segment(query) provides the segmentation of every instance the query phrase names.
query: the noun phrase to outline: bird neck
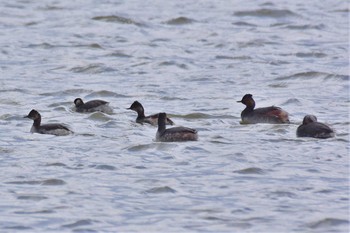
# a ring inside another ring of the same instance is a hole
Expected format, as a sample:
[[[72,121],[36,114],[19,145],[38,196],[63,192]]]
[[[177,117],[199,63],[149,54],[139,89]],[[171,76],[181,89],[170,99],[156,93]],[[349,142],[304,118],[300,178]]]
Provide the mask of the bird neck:
[[[41,117],[39,117],[35,119],[33,123],[33,126],[38,127],[40,126],[41,122]]]

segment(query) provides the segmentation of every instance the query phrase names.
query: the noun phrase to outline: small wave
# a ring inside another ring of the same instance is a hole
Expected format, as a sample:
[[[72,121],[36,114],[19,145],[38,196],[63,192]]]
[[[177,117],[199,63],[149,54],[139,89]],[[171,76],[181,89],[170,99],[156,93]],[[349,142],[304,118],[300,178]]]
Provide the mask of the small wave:
[[[323,189],[318,191],[317,191],[314,193],[326,194],[329,195],[327,194],[332,193],[335,191],[331,189]]]
[[[52,5],[44,5],[46,6],[42,6],[38,7],[39,10],[46,11],[53,11],[62,10],[69,9],[64,7]]]
[[[283,197],[284,199],[284,197],[291,198],[295,198],[298,196],[295,193],[286,191],[274,191],[276,192],[272,192],[268,194],[268,197],[272,199],[275,199]]]
[[[253,24],[241,21],[240,21],[233,23],[233,25],[240,26],[254,27],[258,27],[257,26],[256,24]]]
[[[108,121],[113,119],[111,118],[105,114],[101,112],[93,112],[88,118],[88,119],[98,121],[104,121],[102,122]]]
[[[116,167],[115,167],[111,165],[97,165],[93,167],[97,168],[95,169],[104,170],[108,170],[113,171],[111,170],[116,170]]]
[[[25,230],[30,230],[30,232],[33,228],[25,226],[17,225],[18,226],[3,227],[5,229],[18,230],[22,230],[20,231]]]
[[[234,13],[234,15],[239,16],[245,16],[262,17],[267,17],[278,18],[294,16],[298,15],[289,10],[268,9],[258,9],[260,10],[246,11],[238,11]]]
[[[326,26],[323,24],[319,24],[317,25],[289,25],[285,27],[285,28],[293,30],[305,30],[314,29],[321,30],[325,28]]]
[[[270,84],[267,86],[274,88],[284,88],[288,87],[288,83],[284,82],[279,82],[281,83],[276,83]]]
[[[62,185],[66,184],[63,180],[59,179],[49,179],[45,180],[39,181],[32,180],[34,181],[19,181],[5,182],[8,184],[26,185]]]
[[[68,89],[66,90],[54,92],[48,92],[39,94],[39,95],[44,96],[56,96],[54,97],[61,96],[66,96],[64,97],[71,95],[75,96],[80,93],[84,93],[85,92],[90,91],[92,90],[78,89]],[[73,99],[72,102],[73,104]],[[64,104],[63,102],[62,104]],[[58,106],[57,104],[56,106]]]
[[[92,93],[85,96],[87,98],[104,97],[113,97],[124,98],[129,97],[121,94],[118,94],[118,93],[111,91],[105,90],[102,90],[93,92]]]
[[[54,107],[54,109],[52,110],[58,111],[67,112],[68,110],[63,106],[57,106],[59,107]]]
[[[149,193],[157,194],[162,193],[176,193],[176,190],[173,189],[167,186],[162,186],[164,187],[158,187],[152,188],[144,192]]]
[[[35,195],[21,195],[17,197],[17,199],[22,200],[26,200],[39,201],[43,200],[48,199],[48,197]]]
[[[298,100],[300,99],[295,98],[291,98],[287,100],[283,103],[282,104],[283,106],[288,105],[295,105],[302,106],[302,103]]]
[[[53,186],[58,185],[62,185],[66,184],[66,182],[60,179],[49,179],[41,181],[41,185]]]
[[[132,146],[125,148],[129,151],[142,151],[150,149],[161,150],[169,150],[169,149],[177,147],[177,144],[169,143],[165,143],[153,142],[155,143],[143,144],[138,145],[134,146]]]
[[[103,49],[103,48],[100,44],[96,43],[93,43],[89,44],[77,44],[73,46],[70,47],[82,47],[96,49]]]
[[[214,117],[208,114],[202,113],[189,113],[191,114],[181,115],[177,115],[174,117],[179,117],[187,119],[209,119]]]
[[[117,52],[113,52],[107,55],[108,56],[122,58],[129,58],[133,56],[126,54],[122,52],[116,51]]]
[[[67,167],[67,165],[63,163],[57,162],[55,163],[51,163],[44,165],[47,166],[52,166],[63,167]]]
[[[279,44],[276,42],[274,42],[262,39],[255,39],[250,41],[244,42],[238,42],[239,47],[241,48],[258,47],[263,47],[267,45],[268,44]],[[269,62],[270,64],[272,63],[270,62]]]
[[[251,168],[247,168],[239,170],[234,171],[234,173],[245,174],[264,174],[266,173],[265,170],[257,167],[249,167]]]
[[[214,59],[229,60],[250,60],[253,59],[249,56],[230,56],[222,55],[218,55],[214,57],[216,58]]]
[[[73,228],[83,226],[90,225],[94,222],[92,220],[88,219],[82,219],[84,220],[79,220],[75,222],[70,224],[62,225],[62,227],[67,228]]]
[[[34,44],[30,44],[26,47],[31,48],[38,48],[47,49],[51,49],[55,47],[56,46],[52,45],[49,43],[43,42],[45,43]]]
[[[41,184],[41,181],[13,181],[9,182],[5,182],[6,184],[10,184],[23,185],[36,185]]]
[[[343,81],[348,81],[350,80],[350,76],[348,75],[343,75],[326,73],[322,72],[312,71],[308,71],[306,72],[302,72],[287,76],[281,77],[276,78],[276,80],[289,80],[307,78],[323,78],[324,80],[331,79],[339,79]]]
[[[2,93],[9,92],[17,92],[27,94],[31,93],[26,89],[16,88],[11,88],[9,89],[0,89],[1,94]]]
[[[117,70],[110,67],[106,67],[104,64],[98,63],[93,63],[95,64],[91,64],[84,66],[79,66],[71,68],[70,71],[74,72],[75,73],[95,74],[101,73],[112,72]]]
[[[0,120],[10,121],[13,120],[23,120],[23,116],[19,116],[8,114],[3,114],[5,115],[0,115]]]
[[[182,63],[181,64],[174,61],[166,61],[159,63],[159,66],[175,66],[179,68],[187,70],[188,68],[188,66],[186,64]]]
[[[299,52],[295,54],[296,57],[307,58],[309,57],[322,58],[327,56],[327,54],[321,52],[317,52],[305,53]]]
[[[46,214],[53,213],[56,211],[50,210],[41,210],[37,211],[16,211],[13,213],[26,215],[31,214]]]
[[[317,228],[323,228],[321,229],[328,227],[336,226],[344,224],[348,225],[349,224],[349,220],[334,218],[326,218],[321,220],[320,220],[309,224],[309,227],[314,229]]]
[[[144,24],[137,22],[130,18],[120,16],[116,15],[111,15],[107,16],[97,16],[92,18],[93,20],[107,22],[123,24],[130,24],[138,26],[144,26]]]
[[[335,10],[332,12],[341,12],[346,13],[350,12],[350,8],[345,8],[343,9]]]
[[[215,55],[215,59],[219,59],[232,60],[235,58],[231,56],[221,55],[217,55],[216,57]]]
[[[0,147],[0,155],[3,154],[9,154],[13,152],[15,150],[13,149],[12,149]]]
[[[165,22],[165,24],[172,25],[181,25],[190,24],[196,21],[190,18],[184,17],[176,17],[178,18],[171,19]]]
[[[24,26],[32,26],[37,25],[40,23],[36,21],[31,21],[29,22],[24,23]]]
[[[153,142],[152,144],[147,144],[132,146],[127,148],[128,151],[133,151],[131,152],[138,151],[142,151],[150,148],[154,148]]]
[[[202,218],[202,219],[212,221],[226,221],[226,219],[213,216],[205,216],[203,217]]]
[[[66,101],[64,102],[59,102],[53,103],[48,105],[48,107],[52,108],[56,108],[61,110],[61,108],[65,108],[63,109],[67,111],[64,106],[66,105],[70,105],[74,102],[72,101]]]

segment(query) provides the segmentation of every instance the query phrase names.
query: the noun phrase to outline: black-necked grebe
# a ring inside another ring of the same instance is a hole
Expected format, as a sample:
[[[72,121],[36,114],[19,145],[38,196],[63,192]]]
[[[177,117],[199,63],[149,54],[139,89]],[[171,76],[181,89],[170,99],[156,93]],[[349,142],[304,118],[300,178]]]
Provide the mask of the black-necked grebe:
[[[34,120],[34,122],[32,126],[30,131],[31,133],[50,134],[58,136],[64,136],[73,133],[72,131],[65,126],[61,124],[45,124],[41,125],[41,117],[40,113],[33,109],[33,110],[29,111],[31,112],[24,118],[28,118]]]
[[[156,141],[164,142],[185,141],[196,141],[198,138],[197,130],[185,127],[175,127],[167,129],[166,128],[166,113],[159,113],[158,122],[158,129],[156,135]]]
[[[94,112],[98,111],[110,114],[114,111],[113,110],[109,105],[109,102],[108,102],[101,100],[92,100],[85,103],[83,101],[81,98],[76,98],[74,101],[74,102],[76,109],[77,112]]]
[[[158,114],[154,114],[149,116],[145,116],[144,109],[141,103],[137,101],[134,101],[132,105],[128,108],[126,108],[134,111],[137,112],[138,115],[136,119],[136,122],[141,124],[146,123],[153,125],[157,125],[158,123]],[[174,123],[170,118],[166,118],[166,124],[169,125],[173,125]]]
[[[245,94],[241,101],[236,101],[243,103],[247,107],[242,111],[241,115],[242,123],[250,124],[259,123],[269,123],[274,124],[285,123],[289,123],[289,120],[288,113],[279,107],[273,106],[261,108],[258,108],[254,109],[255,107],[255,102],[251,94]]]
[[[298,137],[306,137],[323,138],[327,138],[334,137],[335,135],[334,131],[328,126],[322,123],[318,122],[316,116],[312,115],[306,115],[303,120],[303,123],[297,128],[297,132],[296,133]]]

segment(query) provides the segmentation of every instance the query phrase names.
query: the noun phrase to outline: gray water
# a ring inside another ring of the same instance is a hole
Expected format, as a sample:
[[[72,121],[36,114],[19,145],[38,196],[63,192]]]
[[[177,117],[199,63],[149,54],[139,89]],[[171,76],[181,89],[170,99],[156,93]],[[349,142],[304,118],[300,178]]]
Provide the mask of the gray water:
[[[60,1],[39,1],[20,0],[0,2],[0,86],[0,174],[1,178],[0,223],[1,232],[349,232],[349,5],[347,1],[319,0],[271,1],[131,1],[92,0]],[[156,127],[135,124],[136,113],[126,109],[135,99],[144,104],[146,115],[166,111],[177,124],[197,129],[200,141],[179,143],[155,143]],[[253,94],[258,107],[277,105],[289,112],[292,123],[288,125],[240,125],[240,114],[244,106],[238,102],[246,92]],[[295,137],[296,129],[306,114],[315,114],[319,121],[329,124],[336,132],[336,137],[325,140]],[[41,113],[43,123],[61,122],[68,125],[76,134],[62,137],[29,133],[33,121],[23,118],[33,108]],[[109,101],[115,112],[111,115],[100,113],[83,114],[74,112],[73,101],[77,96],[84,100],[101,99]]]

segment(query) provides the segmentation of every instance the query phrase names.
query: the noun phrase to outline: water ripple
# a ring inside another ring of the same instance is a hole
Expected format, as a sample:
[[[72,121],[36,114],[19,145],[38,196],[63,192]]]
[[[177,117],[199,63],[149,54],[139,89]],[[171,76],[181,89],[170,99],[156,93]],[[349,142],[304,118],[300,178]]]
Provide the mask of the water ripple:
[[[6,227],[4,227],[4,229],[17,230],[22,230],[20,231],[25,230],[31,230],[34,228],[25,226],[19,225],[16,226]]]
[[[239,26],[256,27],[258,26],[256,24],[248,23],[243,21],[240,21],[233,23],[234,25]]]
[[[267,195],[267,196],[272,199],[285,198],[283,197],[291,198],[295,198],[298,196],[295,193],[287,191],[274,191],[276,192],[272,192]]]
[[[93,221],[89,219],[82,219],[70,224],[62,225],[62,227],[67,228],[74,228],[82,226],[90,225],[95,221]]]
[[[174,18],[169,20],[165,22],[165,24],[172,25],[181,25],[190,24],[196,21],[190,18],[184,17],[176,17],[178,18]]]
[[[325,26],[324,24],[311,25],[307,24],[308,25],[290,25],[286,26],[287,29],[296,30],[306,30],[311,29],[322,30],[326,27]]]
[[[176,190],[175,190],[168,186],[161,186],[163,187],[158,187],[152,188],[148,190],[144,191],[147,193],[157,194],[164,193],[176,193]]]
[[[334,226],[343,225],[343,224],[347,225],[349,224],[349,220],[334,218],[326,218],[321,220],[320,220],[309,224],[309,227],[313,229],[323,229]]]
[[[109,67],[108,67],[101,63],[93,63],[95,64],[91,64],[84,66],[77,66],[70,69],[70,71],[71,71],[75,73],[94,74],[98,74],[101,73],[112,72],[116,71],[116,69]]]
[[[6,182],[8,184],[27,185],[45,185],[49,186],[62,185],[66,184],[65,181],[64,181],[60,179],[48,179],[46,180],[38,181],[34,180],[30,181],[18,181]]]
[[[101,90],[99,91],[95,91],[85,96],[87,98],[104,97],[114,97],[123,98],[130,97],[122,94],[120,94],[112,91],[106,90]]]
[[[17,197],[17,199],[22,200],[27,200],[40,201],[46,199],[48,199],[48,197],[35,195],[21,195]]]
[[[268,9],[257,9],[259,10],[247,11],[238,11],[234,13],[235,16],[239,16],[240,17],[245,16],[262,17],[281,18],[293,16],[296,16],[297,14],[289,10]]]
[[[98,21],[109,22],[123,24],[130,24],[138,26],[145,26],[144,24],[137,22],[130,18],[120,16],[116,15],[109,15],[107,16],[98,16],[91,18],[94,20]]]
[[[251,167],[247,168],[239,170],[234,171],[234,173],[245,174],[265,174],[266,172],[265,170],[257,167]]]
[[[276,80],[293,80],[306,78],[310,77],[315,78],[323,78],[324,80],[331,79],[338,79],[344,81],[348,81],[350,80],[350,76],[348,75],[333,74],[322,72],[313,71],[309,71],[307,72],[302,72],[294,74],[288,76],[280,77],[276,78]]]
[[[94,112],[90,114],[88,118],[88,119],[96,121],[99,121],[106,122],[114,119],[104,113],[100,112]]]
[[[108,171],[116,170],[116,167],[111,165],[97,165],[93,167],[97,168],[95,169],[104,170],[110,170]]]
[[[327,56],[327,54],[320,52],[313,52],[307,53],[303,52],[299,52],[295,54],[297,56],[295,57],[307,58],[309,57],[322,58]]]

